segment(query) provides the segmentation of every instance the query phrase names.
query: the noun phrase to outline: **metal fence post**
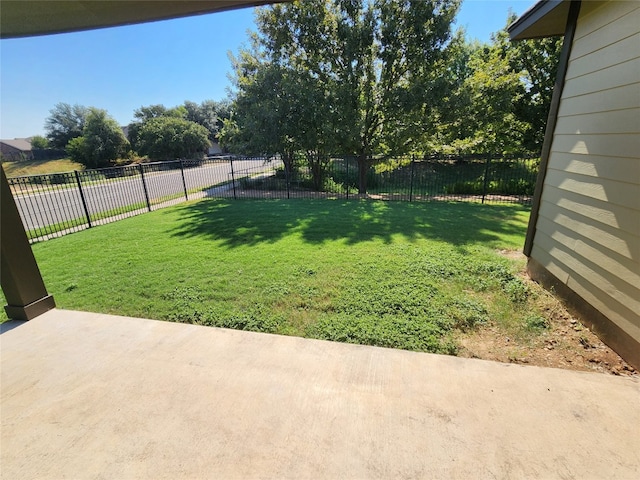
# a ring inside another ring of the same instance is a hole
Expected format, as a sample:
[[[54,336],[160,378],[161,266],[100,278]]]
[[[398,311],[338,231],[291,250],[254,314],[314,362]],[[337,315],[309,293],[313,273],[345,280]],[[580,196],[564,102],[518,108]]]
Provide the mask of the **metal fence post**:
[[[349,157],[347,156],[345,157],[346,171],[345,183],[346,193],[346,198],[349,199]]]
[[[230,160],[230,165],[232,178],[232,182],[234,195],[234,199],[237,199],[236,188],[235,180],[235,176],[233,166],[233,157],[231,157]]]
[[[489,178],[489,168],[491,160],[491,155],[487,155],[486,164],[485,162],[484,180],[483,184],[482,201],[481,203],[485,204],[485,197],[486,197]]]
[[[411,166],[410,188],[410,190],[409,201],[412,202],[413,194],[414,175],[415,169],[415,155],[412,155]]]
[[[286,162],[285,165],[285,177],[287,192],[287,199],[290,199],[290,168],[288,164],[291,162]]]
[[[146,181],[144,175],[144,170],[142,164],[138,164],[139,169],[141,176],[144,192],[147,205],[149,213],[150,211],[151,213],[151,206],[149,198],[147,186]]]
[[[84,211],[86,216],[88,227],[90,228],[92,227],[90,215],[88,209],[87,204],[82,187],[82,186],[79,173],[76,169],[74,172],[79,191]]]
[[[185,196],[185,200],[189,201],[188,200],[188,195],[185,178],[183,160],[181,159],[179,160],[180,164],[181,174],[184,192]]]

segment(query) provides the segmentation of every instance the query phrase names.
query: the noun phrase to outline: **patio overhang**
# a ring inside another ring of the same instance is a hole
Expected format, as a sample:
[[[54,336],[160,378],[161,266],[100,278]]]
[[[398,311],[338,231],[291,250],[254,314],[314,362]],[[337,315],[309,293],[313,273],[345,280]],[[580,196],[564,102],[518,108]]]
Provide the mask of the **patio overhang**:
[[[240,0],[192,1],[188,0],[170,1],[147,0],[110,1],[69,0],[61,1],[3,0],[0,21],[0,38],[11,38],[69,32],[108,27],[119,26],[205,14],[240,8],[276,3],[283,0]]]
[[[563,36],[565,33],[570,7],[572,0],[541,0],[535,4],[507,28],[511,40],[518,40],[549,37],[554,36]]]

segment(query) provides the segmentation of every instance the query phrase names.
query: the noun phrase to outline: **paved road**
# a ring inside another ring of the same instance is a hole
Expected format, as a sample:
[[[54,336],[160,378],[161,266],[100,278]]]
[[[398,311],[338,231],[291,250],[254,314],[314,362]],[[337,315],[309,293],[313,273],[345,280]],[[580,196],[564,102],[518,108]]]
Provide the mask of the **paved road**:
[[[144,176],[150,201],[153,209],[155,205],[176,196],[184,198],[184,184],[189,192],[189,200],[215,194],[226,188],[212,191],[211,187],[231,180],[231,162],[223,161],[184,169],[184,183],[180,170],[153,171],[153,166],[147,167],[150,171],[145,170]],[[15,191],[16,202],[26,229],[30,230],[67,222],[86,218],[80,191],[77,187],[59,186],[59,188],[21,194],[19,190]],[[141,176],[137,175],[95,183],[83,184],[82,188],[88,211],[92,218],[105,213],[116,215],[129,210],[132,205],[138,205],[142,208],[146,208],[146,199]],[[273,163],[265,164],[263,160],[238,160],[233,162],[233,168],[237,179],[248,174],[255,174],[273,169],[277,165]]]

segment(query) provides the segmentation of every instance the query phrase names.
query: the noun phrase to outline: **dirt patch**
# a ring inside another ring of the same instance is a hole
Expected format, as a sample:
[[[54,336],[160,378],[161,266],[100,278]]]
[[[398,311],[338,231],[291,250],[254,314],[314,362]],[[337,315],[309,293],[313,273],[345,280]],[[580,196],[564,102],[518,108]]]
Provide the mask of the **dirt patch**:
[[[635,376],[640,374],[627,363],[576,318],[570,314],[559,300],[533,281],[522,270],[521,278],[540,298],[539,306],[548,322],[547,327],[536,333],[525,335],[511,332],[493,323],[482,324],[472,331],[460,333],[456,339],[460,347],[458,355],[463,357],[484,359],[510,363],[515,363],[583,371],[593,371],[618,375]],[[500,251],[502,255],[515,260],[524,260],[523,253],[511,251]]]

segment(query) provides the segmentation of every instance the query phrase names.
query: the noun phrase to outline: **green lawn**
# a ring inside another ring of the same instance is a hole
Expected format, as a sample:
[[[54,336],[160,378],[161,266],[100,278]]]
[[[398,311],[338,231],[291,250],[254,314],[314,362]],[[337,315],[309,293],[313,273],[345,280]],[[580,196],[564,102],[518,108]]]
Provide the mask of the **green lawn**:
[[[513,205],[487,205],[464,203],[424,203],[324,200],[208,200],[168,208],[33,245],[45,282],[60,308],[126,315],[434,352],[456,353],[455,332],[488,322],[512,329],[531,329],[544,322],[528,289],[517,275],[523,264],[500,255],[498,250],[519,250],[523,243],[529,210]]]
[[[29,175],[43,175],[64,172],[71,172],[75,170],[83,170],[85,166],[66,158],[65,159],[47,160],[32,160],[5,162],[1,163],[8,178]]]

